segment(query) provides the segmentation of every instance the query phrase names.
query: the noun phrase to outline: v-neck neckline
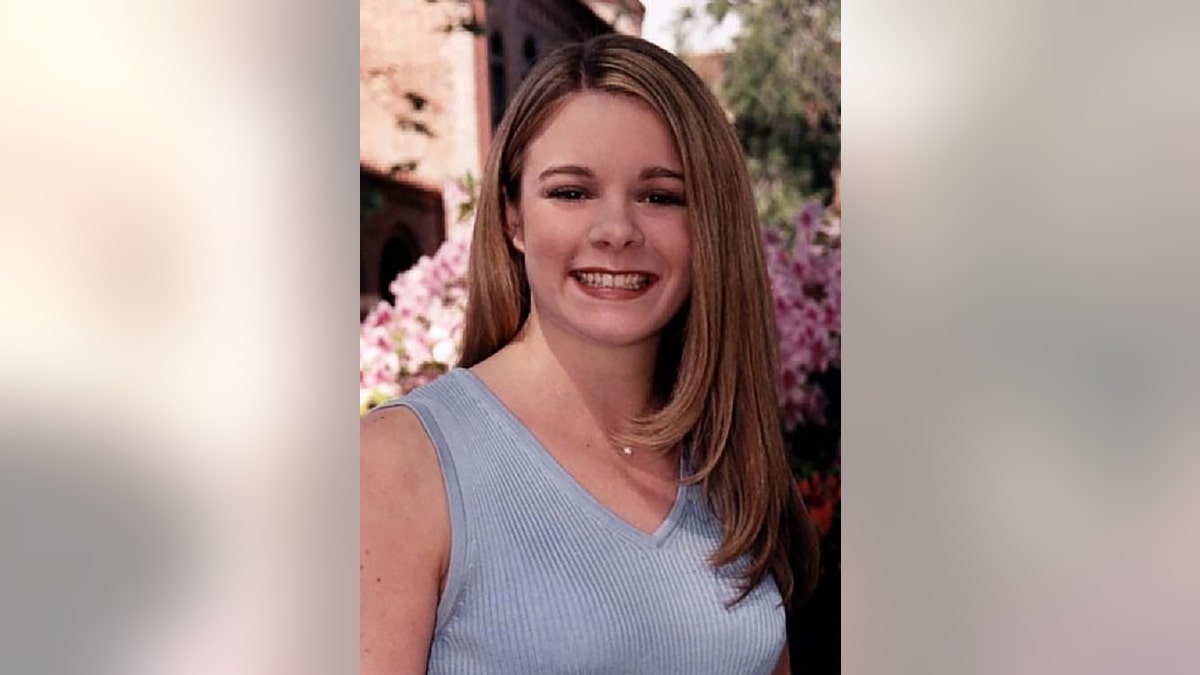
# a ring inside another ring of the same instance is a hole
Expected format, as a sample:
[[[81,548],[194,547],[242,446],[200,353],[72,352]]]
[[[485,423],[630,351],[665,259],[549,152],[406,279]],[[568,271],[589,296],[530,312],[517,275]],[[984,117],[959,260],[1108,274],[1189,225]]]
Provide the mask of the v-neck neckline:
[[[546,472],[548,477],[584,509],[596,515],[619,534],[643,546],[660,547],[670,536],[684,516],[691,490],[682,480],[685,475],[682,455],[680,459],[679,482],[674,501],[665,518],[652,532],[645,532],[618,515],[605,505],[590,492],[555,458],[537,437],[495,393],[477,375],[465,368],[456,368],[453,372],[462,372],[464,380],[469,381],[512,432],[518,436],[531,451],[530,455]]]

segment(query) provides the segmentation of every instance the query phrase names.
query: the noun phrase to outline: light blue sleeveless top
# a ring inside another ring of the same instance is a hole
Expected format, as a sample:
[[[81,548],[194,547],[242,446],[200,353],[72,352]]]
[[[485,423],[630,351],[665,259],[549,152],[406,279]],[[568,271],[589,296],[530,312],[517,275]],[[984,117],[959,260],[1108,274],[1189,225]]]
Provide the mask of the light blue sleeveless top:
[[[732,609],[725,604],[736,595],[732,566],[715,571],[706,560],[721,542],[720,524],[702,497],[700,486],[681,486],[667,519],[650,535],[623,521],[586,492],[482,382],[467,369],[455,369],[435,381],[385,405],[404,405],[418,416],[435,447],[442,471],[450,510],[452,538],[448,575],[438,609],[428,668],[430,675],[577,673],[627,675],[638,673],[693,675],[770,674],[785,643],[785,617],[775,582],[769,577]]]

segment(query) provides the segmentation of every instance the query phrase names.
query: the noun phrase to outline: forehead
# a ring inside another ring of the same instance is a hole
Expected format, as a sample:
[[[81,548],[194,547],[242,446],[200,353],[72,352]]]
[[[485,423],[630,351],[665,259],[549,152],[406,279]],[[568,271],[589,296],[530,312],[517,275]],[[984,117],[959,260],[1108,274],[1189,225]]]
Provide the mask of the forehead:
[[[590,91],[571,94],[554,114],[530,144],[526,158],[528,169],[527,176],[536,174],[540,167],[560,163],[582,164],[598,171],[607,167],[641,169],[648,166],[663,166],[682,172],[683,167],[675,140],[667,124],[648,104],[632,96]]]

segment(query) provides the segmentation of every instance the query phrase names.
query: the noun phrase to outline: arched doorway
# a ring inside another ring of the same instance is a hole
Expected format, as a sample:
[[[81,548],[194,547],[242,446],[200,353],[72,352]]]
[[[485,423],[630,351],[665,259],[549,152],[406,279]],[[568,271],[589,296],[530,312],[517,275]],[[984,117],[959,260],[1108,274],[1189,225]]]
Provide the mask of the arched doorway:
[[[390,303],[394,304],[395,298],[390,287],[394,279],[402,272],[407,270],[415,264],[420,257],[420,250],[413,239],[409,229],[403,224],[399,224],[393,228],[391,236],[387,239],[382,249],[379,262],[380,297]]]

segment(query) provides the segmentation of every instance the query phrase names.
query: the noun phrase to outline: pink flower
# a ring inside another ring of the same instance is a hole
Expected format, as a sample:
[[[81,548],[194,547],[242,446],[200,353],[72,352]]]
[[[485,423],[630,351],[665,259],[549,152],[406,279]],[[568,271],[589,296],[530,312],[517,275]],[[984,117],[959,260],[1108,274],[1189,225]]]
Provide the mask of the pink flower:
[[[820,423],[824,421],[825,397],[810,377],[840,363],[840,223],[826,212],[818,202],[805,204],[794,219],[794,237],[790,242],[774,231],[765,232],[763,238],[780,339],[781,375],[781,409],[785,427],[791,429],[803,423]]]
[[[466,299],[466,273],[471,230],[466,228],[442,244],[434,255],[421,258],[413,267],[400,275],[388,285],[396,298],[394,306],[382,301],[363,321],[360,331],[360,411],[389,397],[400,395],[448,370],[459,358]]]

